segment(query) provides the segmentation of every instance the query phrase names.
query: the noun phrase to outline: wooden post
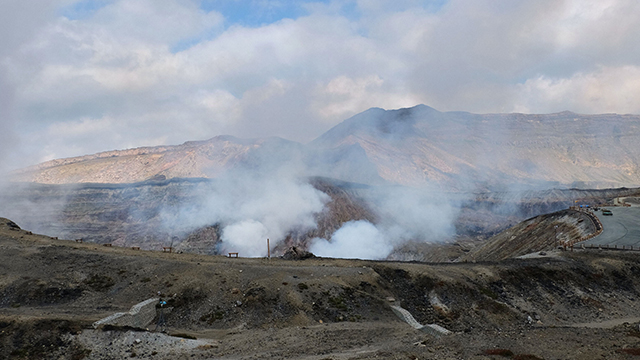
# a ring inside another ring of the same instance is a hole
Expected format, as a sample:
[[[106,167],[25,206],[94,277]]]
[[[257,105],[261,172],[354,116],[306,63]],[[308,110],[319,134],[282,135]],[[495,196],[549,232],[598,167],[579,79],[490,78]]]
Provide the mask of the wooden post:
[[[268,259],[270,259],[270,241],[268,237],[267,239],[268,255]]]

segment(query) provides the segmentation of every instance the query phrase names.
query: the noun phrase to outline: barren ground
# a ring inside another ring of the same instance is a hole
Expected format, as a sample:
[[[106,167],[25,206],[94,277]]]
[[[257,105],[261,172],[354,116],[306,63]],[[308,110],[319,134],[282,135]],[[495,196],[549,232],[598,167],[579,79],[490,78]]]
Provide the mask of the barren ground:
[[[553,253],[538,258],[479,263],[434,264],[325,259],[290,261],[279,259],[253,259],[144,251],[54,239],[22,230],[1,219],[0,232],[0,359],[114,359],[126,357],[148,359],[503,359],[631,359],[640,353],[640,254],[604,251]],[[108,328],[93,330],[90,323],[154,296],[159,290],[168,302],[167,335],[141,329]],[[454,332],[439,339],[414,329],[397,318],[389,308],[390,300],[408,310],[421,324],[436,323]]]

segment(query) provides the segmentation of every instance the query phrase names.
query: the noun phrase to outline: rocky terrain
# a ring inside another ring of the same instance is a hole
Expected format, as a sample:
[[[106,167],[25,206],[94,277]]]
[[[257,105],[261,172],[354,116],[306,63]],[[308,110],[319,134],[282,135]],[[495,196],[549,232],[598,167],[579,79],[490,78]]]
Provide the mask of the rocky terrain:
[[[167,216],[178,213],[195,202],[202,193],[214,185],[210,179],[194,178],[185,179],[155,180],[132,184],[84,184],[70,185],[24,184],[13,186],[10,192],[0,193],[0,215],[14,219],[28,229],[60,238],[79,239],[100,244],[109,243],[118,246],[139,246],[144,249],[159,249],[163,246],[172,246],[178,251],[206,254],[224,254],[225,249],[220,247],[222,225],[213,221],[197,228],[187,223],[166,222]],[[454,194],[450,201],[459,204],[460,210],[455,223],[456,236],[429,242],[419,239],[398,247],[389,258],[394,260],[439,262],[453,261],[481,244],[487,239],[527,218],[568,208],[577,202],[594,205],[612,203],[614,198],[639,194],[640,190],[622,188],[605,190],[552,190],[509,193],[492,192],[464,195]],[[291,231],[273,251],[279,256],[289,246],[298,246],[306,250],[309,240],[316,237],[331,238],[331,234],[346,222],[363,219],[377,224],[381,215],[375,204],[368,200],[377,187],[317,177],[306,179],[312,186],[330,197],[323,210],[315,215],[316,228],[302,231]]]
[[[0,220],[0,359],[101,359],[124,358],[161,359],[242,359],[261,358],[286,359],[508,359],[631,359],[640,354],[639,308],[640,284],[640,255],[634,252],[595,251],[554,252],[545,257],[491,262],[440,264],[385,262],[312,258],[307,260],[253,259],[144,251],[55,239],[25,230],[7,219]],[[93,329],[91,323],[115,312],[126,311],[134,304],[157,295],[158,291],[168,304],[165,311],[167,334],[154,333],[154,322],[146,329],[108,327]],[[406,308],[419,324],[437,324],[453,332],[439,337],[414,329],[395,315],[390,305]]]
[[[415,186],[438,184],[447,189],[465,190],[486,189],[494,190],[512,186],[543,188],[571,187],[590,188],[637,186],[640,182],[639,158],[640,116],[611,114],[584,115],[567,112],[543,115],[525,114],[474,114],[462,112],[441,112],[420,104],[416,107],[389,111],[373,108],[344,121],[310,143],[305,145],[277,138],[257,139],[240,139],[222,135],[205,141],[194,141],[175,146],[162,146],[131,149],[50,161],[14,172],[12,176],[13,181],[53,184],[83,183],[132,183],[153,179],[201,177],[215,178],[235,168],[271,164],[292,164],[307,176],[324,176],[347,181],[369,184],[388,183]]]
[[[239,139],[229,136],[219,136],[206,141],[192,141],[176,146],[161,146],[109,151],[96,154],[70,158],[53,160],[14,172],[13,180],[19,182],[33,182],[47,184],[93,183],[133,183],[151,179],[160,180],[175,178],[200,178],[205,177],[214,178],[244,161],[249,161],[256,150],[274,152],[278,151],[297,152],[302,145],[277,138],[248,140]]]
[[[15,172],[0,193],[0,214],[13,220],[0,218],[0,359],[101,359],[124,358],[177,359],[207,358],[386,359],[569,359],[632,358],[640,354],[640,277],[640,255],[633,251],[561,250],[557,247],[595,234],[597,226],[586,213],[567,209],[571,206],[614,204],[626,197],[632,203],[640,194],[640,188],[586,189],[639,184],[638,168],[640,117],[629,115],[580,115],[567,112],[549,115],[444,113],[425,106],[392,111],[372,109],[345,121],[306,146],[278,138],[244,140],[226,136],[174,146],[141,148],[54,160]],[[315,238],[329,239],[345,224],[359,220],[379,227],[408,219],[421,224],[445,222],[397,242],[387,261],[342,260],[316,257],[307,251]],[[257,219],[283,231],[274,241],[273,259],[221,256],[231,251],[222,240],[229,223]],[[93,329],[92,322],[158,295],[166,300],[167,334],[147,329],[112,326]],[[439,336],[418,329],[432,323],[453,333]],[[223,215],[249,205],[245,219]],[[265,216],[282,209],[281,223]],[[389,198],[412,205],[399,208]],[[172,253],[159,251],[170,245]]]
[[[87,241],[153,249],[168,245],[182,251],[216,255],[230,250],[221,241],[227,226],[251,223],[263,226],[274,240],[276,255],[293,245],[306,249],[313,238],[329,239],[347,222],[360,220],[389,229],[407,219],[402,240],[392,239],[395,249],[387,259],[410,261],[452,261],[472,250],[488,238],[525,219],[567,208],[579,201],[583,204],[604,204],[616,197],[633,195],[636,190],[625,188],[594,190],[584,189],[636,185],[640,182],[638,167],[640,117],[631,115],[581,115],[568,112],[546,115],[445,113],[422,105],[411,108],[387,111],[374,108],[352,117],[305,145],[278,138],[246,139],[224,136],[172,146],[147,147],[53,160],[13,172],[11,182],[0,188],[0,216],[10,217],[31,229],[63,238],[82,238]],[[243,215],[224,215],[243,208]]]
[[[585,188],[631,186],[638,184],[638,149],[634,144],[640,133],[640,117],[633,115],[582,115],[569,112],[542,115],[522,114],[474,114],[463,112],[444,112],[423,105],[412,108],[390,111],[370,109],[343,122],[316,139],[312,144],[320,148],[360,147],[385,180],[401,184],[419,186],[429,181],[447,184],[449,188],[463,189],[483,185],[490,190],[509,184],[548,188],[564,185]]]
[[[35,231],[47,233],[57,237],[75,239],[102,244],[109,243],[120,246],[139,246],[145,249],[158,249],[162,246],[174,246],[176,250],[208,254],[219,254],[220,230],[219,224],[213,222],[206,226],[197,228],[174,223],[166,224],[166,214],[174,214],[193,203],[213,185],[209,179],[177,179],[158,181],[149,181],[135,184],[29,185],[16,186],[10,194],[0,195],[3,206],[0,212],[19,221]],[[281,247],[274,250],[281,253],[284,247],[302,244],[315,237],[330,237],[344,222],[364,219],[375,222],[375,214],[362,199],[354,195],[359,185],[334,181],[330,179],[312,178],[309,183],[330,197],[324,210],[316,215],[317,228],[306,231],[292,231],[282,242]]]

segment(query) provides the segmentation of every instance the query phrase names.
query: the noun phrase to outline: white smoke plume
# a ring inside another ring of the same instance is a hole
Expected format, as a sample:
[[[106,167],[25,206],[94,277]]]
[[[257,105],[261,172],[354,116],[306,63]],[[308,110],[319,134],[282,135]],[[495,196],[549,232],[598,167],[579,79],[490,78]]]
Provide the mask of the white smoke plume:
[[[343,258],[378,259],[387,257],[394,248],[386,238],[374,225],[367,221],[362,220],[360,221],[351,221],[346,223],[332,235],[331,242],[325,239],[315,238],[309,250],[316,255],[324,257]]]
[[[314,188],[294,173],[282,168],[271,174],[265,172],[246,169],[231,172],[201,188],[197,203],[181,209],[178,213],[164,212],[163,216],[165,225],[171,229],[188,231],[199,227],[220,224],[222,228],[222,248],[226,251],[239,252],[241,256],[267,256],[266,238],[270,238],[272,249],[293,230],[305,231],[316,227],[314,215],[322,211],[329,197],[325,194]]]
[[[331,240],[315,238],[309,250],[319,256],[342,258],[385,259],[391,254],[394,248],[408,241],[438,242],[448,239],[455,235],[454,222],[458,215],[459,208],[455,201],[445,193],[435,188],[428,187],[416,188],[395,186],[376,188],[366,196],[377,211],[380,219],[376,225],[366,221],[347,222],[331,236]]]
[[[76,186],[72,185],[68,185],[58,188],[59,192],[56,196],[49,196],[55,192],[55,185],[3,182],[0,179],[0,217],[5,217],[15,222],[20,226],[34,232],[64,238],[67,234],[67,230],[64,223],[61,220],[61,214],[64,210],[69,198],[76,190]]]

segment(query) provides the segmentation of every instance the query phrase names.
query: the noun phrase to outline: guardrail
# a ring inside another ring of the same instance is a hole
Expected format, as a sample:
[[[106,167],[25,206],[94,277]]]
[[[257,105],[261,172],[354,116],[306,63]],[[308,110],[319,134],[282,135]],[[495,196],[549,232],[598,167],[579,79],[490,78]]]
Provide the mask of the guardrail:
[[[581,244],[580,247],[582,249],[595,249],[604,250],[602,249],[611,250],[621,250],[636,251],[640,251],[640,247],[637,246],[635,247],[631,245],[620,245],[622,246],[605,244],[604,245],[588,244],[590,245]]]
[[[576,243],[582,242],[590,239],[602,233],[603,229],[603,225],[595,214],[589,209],[579,208],[575,207],[571,207],[571,209],[582,212],[582,213],[586,214],[593,223],[597,230],[596,232],[580,239],[569,242],[567,246],[573,250]],[[615,250],[640,251],[640,246],[635,247],[631,245],[616,245],[604,244],[600,245],[596,244],[580,244],[579,248],[582,249]]]
[[[595,232],[589,235],[573,240],[564,243],[564,248],[570,247],[573,249],[574,244],[588,240],[592,238],[601,234],[603,230],[602,224],[595,214],[589,209],[574,207],[570,207],[570,209],[580,212],[586,215],[590,220],[593,224],[596,230]]]

